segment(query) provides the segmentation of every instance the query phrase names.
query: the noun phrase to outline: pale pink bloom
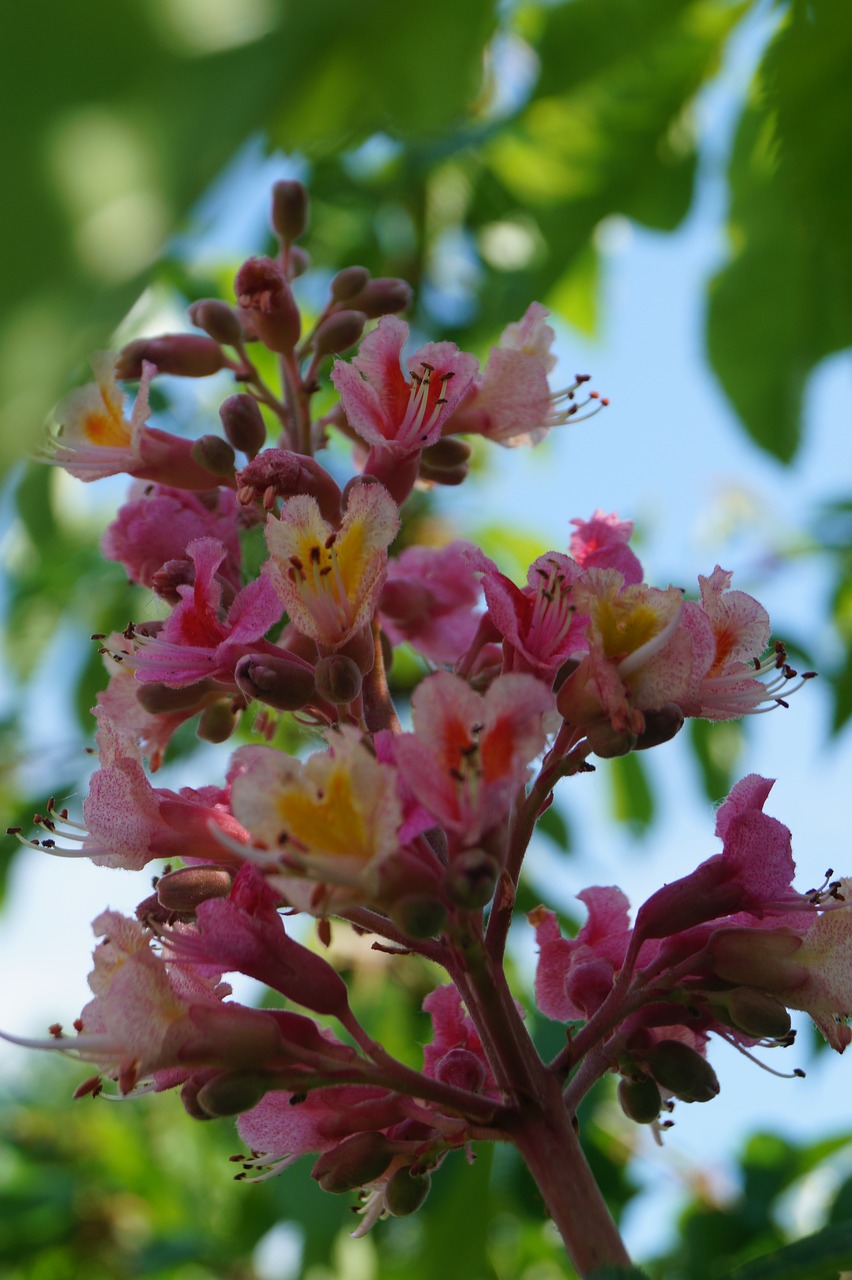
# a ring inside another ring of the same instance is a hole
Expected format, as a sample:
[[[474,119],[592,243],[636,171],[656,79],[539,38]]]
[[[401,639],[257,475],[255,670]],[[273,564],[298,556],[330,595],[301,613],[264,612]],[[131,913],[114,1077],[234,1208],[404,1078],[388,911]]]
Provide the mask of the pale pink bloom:
[[[498,677],[483,696],[476,692],[462,679],[448,672],[437,672],[420,683],[412,697],[414,732],[401,735],[395,745],[399,769],[423,806],[460,841],[471,844],[503,819],[526,779],[530,762],[542,749],[546,739],[541,717],[553,706],[549,688],[529,674],[512,674]]]
[[[501,1098],[501,1092],[495,1080],[476,1028],[464,1008],[458,989],[452,983],[435,989],[423,1000],[423,1008],[430,1016],[432,1023],[432,1041],[424,1047],[424,1074],[461,1088],[497,1099]]]
[[[96,381],[72,390],[55,410],[56,428],[49,440],[49,461],[61,466],[78,479],[91,481],[125,472],[138,478],[189,489],[211,489],[227,482],[199,465],[191,456],[192,442],[144,424],[149,416],[148,386],[156,368],[144,362],[140,386],[129,420],[124,417],[123,395],[114,374],[115,353],[101,352],[92,361]]]
[[[325,520],[314,497],[299,494],[287,501],[280,518],[270,514],[265,531],[270,554],[264,570],[295,628],[327,650],[337,650],[372,620],[385,578],[388,547],[399,529],[399,510],[388,492],[380,484],[359,484],[350,489],[345,514],[338,529]]]
[[[363,895],[380,862],[397,852],[403,817],[393,766],[379,762],[354,727],[345,725],[329,735],[329,748],[301,761],[268,746],[242,746],[233,756],[231,800],[234,815],[249,830],[255,849],[261,851],[268,870],[275,865],[285,873],[274,882],[291,903],[293,895],[320,884],[341,891],[345,899]]]
[[[709,577],[699,576],[701,603],[687,602],[684,607],[684,626],[692,641],[694,656],[694,674],[689,690],[680,702],[685,714],[712,720],[732,719],[782,703],[781,693],[796,674],[786,664],[782,647],[764,659],[770,636],[770,623],[765,609],[752,597],[740,590],[729,590],[732,574],[717,566]],[[767,682],[761,678],[768,674],[772,677]]]
[[[196,790],[186,787],[179,792],[152,787],[142,767],[139,748],[123,728],[119,729],[111,721],[103,703],[94,710],[98,720],[97,738],[100,766],[91,779],[88,794],[83,804],[83,825],[69,819],[64,809],[60,815],[52,811],[38,823],[50,834],[40,845],[58,856],[90,858],[96,865],[137,870],[156,858],[193,857],[209,861],[234,862],[234,854],[226,849],[214,832],[229,839],[231,851],[247,841],[247,834],[231,813],[227,791],[213,786]]]
[[[407,548],[397,557],[389,558],[387,575],[379,602],[379,613],[383,629],[393,644],[406,642],[425,657],[438,664],[453,664],[464,654],[474,639],[482,614],[477,608],[481,599],[482,589],[477,572],[485,558],[473,544],[456,541],[442,547],[414,546]]]
[[[508,325],[495,348],[491,349],[485,370],[474,381],[469,393],[444,427],[444,434],[477,433],[505,446],[532,445],[540,442],[552,428],[570,421],[585,404],[575,401],[574,394],[586,378],[578,377],[572,387],[552,393],[547,379],[557,360],[550,349],[555,335],[553,329],[545,322],[549,312],[542,304],[535,302],[530,305],[521,321]]]
[[[641,564],[628,545],[634,526],[632,521],[621,521],[616,514],[607,514],[597,508],[589,520],[574,518],[569,522],[576,527],[570,538],[570,552],[575,561],[585,568],[615,569],[621,573],[626,585],[640,583],[643,576]]]
[[[225,557],[219,572],[237,590],[240,586],[241,555],[238,523],[239,507],[232,489],[220,489],[202,496],[192,491],[138,481],[131,489],[129,497],[103,535],[101,546],[104,556],[123,565],[131,582],[150,588],[156,572],[168,561],[184,559],[190,542],[204,537],[216,539],[225,549]]]
[[[94,968],[88,979],[94,998],[82,1009],[76,1037],[60,1036],[44,1041],[18,1041],[37,1047],[59,1050],[78,1059],[96,1064],[100,1071],[117,1080],[122,1093],[128,1093],[141,1079],[177,1068],[203,1065],[242,1069],[261,1069],[290,1059],[274,1016],[222,1000],[231,990],[214,977],[203,977],[190,967],[173,965],[151,949],[152,937],[140,922],[106,910],[93,922],[94,933],[104,939],[94,952]]]
[[[142,682],[159,682],[175,687],[183,687],[207,678],[233,684],[234,666],[245,653],[277,652],[276,647],[263,641],[263,635],[281,618],[282,606],[271,582],[264,576],[250,582],[237,594],[226,613],[222,606],[223,591],[218,572],[227,554],[225,546],[215,538],[200,538],[190,543],[186,549],[195,566],[194,585],[181,584],[176,589],[181,598],[156,636],[135,635],[136,652],[126,659]]]
[[[504,639],[504,670],[529,672],[551,683],[563,662],[569,657],[586,651],[585,631],[589,619],[577,609],[573,588],[582,575],[580,568],[571,558],[559,552],[549,552],[535,560],[528,571],[526,588],[520,589],[491,564],[483,575],[483,585],[490,619]]]

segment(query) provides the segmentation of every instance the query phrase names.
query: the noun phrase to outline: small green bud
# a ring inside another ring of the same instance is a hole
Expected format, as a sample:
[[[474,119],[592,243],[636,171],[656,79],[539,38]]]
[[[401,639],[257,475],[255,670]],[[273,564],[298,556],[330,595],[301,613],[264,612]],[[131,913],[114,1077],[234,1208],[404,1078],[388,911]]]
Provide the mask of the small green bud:
[[[270,1078],[262,1073],[234,1071],[218,1074],[200,1088],[196,1096],[196,1104],[211,1117],[220,1117],[236,1115],[251,1109],[259,1103],[271,1086]]]
[[[472,848],[455,855],[447,868],[444,878],[444,887],[448,897],[458,906],[466,910],[477,910],[483,908],[492,898],[500,872],[500,866],[496,859],[480,848]]]
[[[309,199],[307,190],[301,182],[294,180],[280,180],[273,184],[271,218],[273,228],[283,243],[290,243],[298,238],[306,229],[308,218]]]
[[[343,654],[336,653],[321,659],[317,662],[315,673],[316,683],[316,690],[320,697],[336,705],[347,705],[357,697],[361,690],[363,679],[361,669],[353,659]]]
[[[618,1101],[624,1113],[636,1123],[645,1124],[651,1123],[659,1117],[662,1101],[657,1083],[647,1075],[636,1079],[623,1078],[619,1081],[618,1092]]]
[[[194,461],[214,475],[227,475],[233,473],[235,464],[235,455],[234,450],[230,444],[218,436],[210,434],[201,437],[192,444],[191,455]]]
[[[385,1172],[394,1154],[394,1146],[383,1134],[372,1131],[356,1133],[345,1139],[332,1149],[320,1155],[314,1164],[311,1175],[325,1191],[336,1194],[347,1193],[376,1180]]]
[[[659,1084],[684,1102],[706,1102],[718,1095],[720,1088],[715,1072],[708,1062],[695,1050],[681,1041],[665,1040],[653,1046],[646,1055],[647,1068]]]
[[[412,1173],[411,1166],[405,1166],[394,1173],[388,1182],[385,1192],[385,1199],[388,1209],[392,1216],[399,1217],[409,1216],[421,1207],[428,1195],[431,1187],[431,1178],[428,1172],[417,1174]]]
[[[421,893],[408,895],[395,900],[390,909],[390,917],[399,928],[413,938],[430,938],[440,932],[446,922],[446,913],[444,907],[436,897]]]
[[[201,715],[196,731],[196,735],[200,740],[216,744],[227,741],[233,732],[238,720],[238,710],[230,699],[222,699],[205,707]]]

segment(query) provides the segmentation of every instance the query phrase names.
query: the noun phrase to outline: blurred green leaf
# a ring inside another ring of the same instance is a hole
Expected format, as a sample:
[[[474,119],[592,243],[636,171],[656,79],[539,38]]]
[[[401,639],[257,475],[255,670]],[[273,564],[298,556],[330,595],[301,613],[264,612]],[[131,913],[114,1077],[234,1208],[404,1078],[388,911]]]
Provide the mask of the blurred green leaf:
[[[724,1280],[837,1280],[838,1271],[848,1269],[852,1264],[852,1221],[829,1227],[805,1239],[797,1241],[771,1254],[748,1263],[727,1274]]]
[[[545,835],[563,852],[570,852],[571,846],[571,835],[569,825],[563,811],[553,802],[539,819],[535,829]]]
[[[733,775],[742,746],[742,730],[738,722],[713,722],[692,718],[689,722],[689,739],[696,762],[699,768],[706,798],[715,804],[721,801],[731,789]]]
[[[852,8],[843,0],[794,0],[788,18],[766,52],[752,100],[740,123],[730,165],[732,261],[712,281],[707,325],[708,350],[715,372],[748,433],[764,449],[785,463],[793,459],[800,441],[802,399],[808,375],[819,359],[852,343],[852,168],[838,159],[852,151]]]
[[[653,821],[655,810],[654,798],[644,765],[634,752],[605,762],[611,791],[613,813],[617,820],[628,825],[639,834],[646,831]]]

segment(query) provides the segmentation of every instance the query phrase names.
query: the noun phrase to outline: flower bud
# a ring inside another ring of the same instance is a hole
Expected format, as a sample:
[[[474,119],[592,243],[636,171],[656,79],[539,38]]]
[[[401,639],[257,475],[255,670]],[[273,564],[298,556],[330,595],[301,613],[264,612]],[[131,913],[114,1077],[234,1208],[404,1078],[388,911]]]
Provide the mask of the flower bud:
[[[351,295],[347,300],[350,308],[363,312],[370,320],[386,314],[397,313],[409,307],[412,300],[412,290],[406,281],[396,278],[375,278],[369,280],[358,293]]]
[[[485,1081],[485,1067],[476,1054],[467,1049],[456,1047],[448,1051],[436,1064],[434,1070],[435,1078],[450,1085],[476,1093],[480,1091]]]
[[[164,563],[151,577],[151,585],[156,595],[170,604],[177,605],[182,598],[178,592],[177,588],[182,585],[192,585],[195,580],[195,567],[193,561],[186,559],[176,559]]]
[[[212,434],[208,434],[201,437],[194,442],[191,449],[191,457],[196,462],[214,475],[224,476],[233,473],[235,465],[235,453],[231,445],[220,437]]]
[[[156,366],[157,373],[189,377],[203,377],[212,375],[226,366],[227,358],[218,342],[208,337],[189,334],[168,334],[155,337],[135,340],[126,345],[119,353],[115,365],[116,378],[125,381],[135,381],[141,378],[143,362],[147,361]]]
[[[240,269],[235,279],[235,291],[239,305],[256,335],[271,351],[290,354],[298,341],[300,333],[300,315],[282,268],[272,259],[255,257],[247,260]]]
[[[310,665],[294,655],[286,656],[282,653],[281,657],[264,654],[243,656],[237,664],[234,673],[235,682],[246,698],[263,703],[281,711],[293,711],[301,709],[316,695],[314,673]]]
[[[297,180],[281,180],[273,183],[272,192],[271,222],[274,230],[283,243],[288,244],[299,238],[307,227],[309,202],[308,193],[304,185]]]
[[[645,724],[643,731],[639,734],[635,746],[635,750],[643,750],[660,745],[672,739],[684,725],[684,713],[676,703],[667,703],[657,710],[647,710],[643,713]]]
[[[317,356],[343,353],[356,344],[361,338],[367,318],[363,312],[354,310],[342,310],[333,313],[319,325],[314,340],[314,346]]]
[[[394,1154],[394,1144],[380,1132],[361,1132],[352,1135],[330,1150],[320,1155],[312,1168],[311,1175],[325,1191],[336,1194],[350,1192],[378,1179],[385,1172]]]
[[[500,871],[497,860],[480,848],[472,848],[463,851],[452,858],[444,877],[444,889],[453,903],[465,910],[478,910],[484,907],[492,898]]]
[[[618,1100],[624,1114],[636,1123],[645,1124],[651,1123],[659,1117],[662,1101],[657,1083],[647,1075],[636,1079],[623,1078],[619,1081],[618,1092]]]
[[[198,1094],[205,1083],[214,1076],[215,1072],[208,1071],[195,1073],[183,1083],[180,1093],[181,1102],[188,1115],[195,1120],[205,1121],[213,1119],[213,1115],[205,1110],[198,1102]]]
[[[711,1012],[721,1021],[757,1038],[782,1039],[789,1034],[791,1027],[790,1013],[780,1001],[767,993],[751,987],[742,986],[723,992],[713,993],[710,1003]]]
[[[231,699],[221,699],[207,706],[202,713],[196,731],[196,735],[200,740],[215,744],[227,741],[235,729],[239,716],[240,708],[236,707]]]
[[[219,299],[201,299],[191,305],[188,313],[193,325],[202,329],[217,343],[235,347],[243,342],[244,334],[240,319],[234,308]]]
[[[185,914],[194,912],[200,903],[212,898],[228,897],[232,887],[233,877],[225,868],[212,864],[199,866],[187,866],[160,876],[156,884],[157,898],[160,905],[168,910]]]
[[[617,731],[608,720],[599,720],[585,727],[586,737],[594,754],[606,759],[625,755],[634,749],[637,743],[637,736],[627,730]]]
[[[411,1215],[421,1207],[428,1195],[431,1187],[431,1178],[428,1172],[414,1174],[411,1166],[405,1166],[395,1172],[389,1180],[385,1189],[385,1203],[390,1214],[395,1217],[402,1217]]]
[[[450,486],[462,483],[469,473],[469,461],[472,451],[469,445],[463,440],[448,436],[441,439],[424,450],[420,457],[419,476],[423,480]]]
[[[287,275],[289,280],[293,280],[306,273],[309,269],[311,265],[311,258],[307,251],[300,246],[296,245],[291,245],[289,253],[288,271]]]
[[[316,666],[316,690],[321,698],[336,705],[348,705],[360,694],[363,679],[361,669],[353,659],[343,654],[335,653],[319,660]]]
[[[195,1100],[197,1106],[210,1117],[220,1117],[236,1115],[251,1109],[259,1103],[274,1082],[269,1076],[261,1072],[242,1071],[244,1072],[224,1072],[216,1075],[208,1081],[198,1090]]]
[[[354,265],[343,269],[337,273],[331,282],[330,290],[333,300],[337,302],[346,302],[363,291],[370,278],[369,270],[361,266]]]
[[[247,393],[238,393],[229,397],[220,405],[219,413],[226,439],[236,449],[244,453],[251,459],[259,453],[266,439],[266,428],[260,408],[254,397]]]
[[[215,686],[211,681],[203,680],[177,689],[159,682],[148,682],[138,685],[136,692],[136,699],[144,709],[151,714],[160,714],[192,709],[198,707]]]
[[[652,1047],[646,1055],[647,1067],[658,1083],[684,1102],[706,1102],[718,1095],[720,1087],[715,1072],[708,1062],[695,1050],[683,1042],[674,1040],[662,1040]]]
[[[714,931],[707,945],[707,949],[712,958],[714,973],[725,981],[771,991],[783,991],[793,989],[802,984],[806,976],[805,968],[792,958],[802,945],[801,936],[783,929],[773,930],[739,927],[730,927]]]
[[[409,894],[396,900],[390,907],[390,917],[399,928],[413,938],[432,938],[443,928],[446,918],[445,909],[437,898],[426,894]]]

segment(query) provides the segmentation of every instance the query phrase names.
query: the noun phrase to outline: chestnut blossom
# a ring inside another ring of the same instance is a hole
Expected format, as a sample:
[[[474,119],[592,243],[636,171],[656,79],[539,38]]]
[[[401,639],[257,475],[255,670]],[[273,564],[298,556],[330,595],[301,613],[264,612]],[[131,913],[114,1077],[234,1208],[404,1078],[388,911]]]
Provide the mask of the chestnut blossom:
[[[387,559],[387,548],[399,529],[398,507],[386,490],[379,484],[357,484],[350,490],[343,519],[338,529],[324,519],[314,497],[299,494],[287,501],[280,518],[270,514],[265,531],[270,552],[265,571],[295,629],[329,651],[340,648],[371,621],[384,583]]]
[[[552,697],[546,685],[527,674],[510,674],[497,678],[482,696],[459,677],[447,672],[437,672],[420,683],[412,698],[414,732],[401,735],[394,746],[401,773],[422,804],[457,842],[472,844],[504,818],[519,789],[527,779],[529,763],[544,747],[545,735],[541,717],[552,708]]]
[[[504,671],[530,672],[551,684],[558,670],[566,659],[587,650],[586,629],[588,617],[577,609],[574,587],[583,575],[579,565],[568,556],[557,552],[549,552],[535,560],[528,571],[526,588],[519,588],[491,564],[483,574],[483,586],[490,620],[503,637]]]
[[[192,456],[192,442],[145,424],[149,415],[148,385],[156,370],[152,364],[144,362],[139,390],[129,420],[124,417],[123,394],[114,374],[115,353],[101,351],[92,361],[96,381],[72,390],[55,409],[56,428],[49,441],[49,461],[61,466],[76,478],[88,482],[125,472],[138,478],[188,489],[205,490],[217,487],[224,480],[198,464]]]
[[[442,547],[412,546],[389,560],[387,575],[379,601],[379,614],[384,631],[394,644],[406,642],[425,657],[436,663],[453,664],[464,654],[474,639],[482,615],[475,610],[483,593],[476,571],[486,559],[472,543],[456,541]]]
[[[216,539],[225,549],[225,556],[219,572],[237,591],[241,585],[241,553],[238,532],[238,505],[232,489],[220,489],[203,496],[189,490],[137,480],[131,489],[129,497],[103,535],[101,547],[106,558],[122,564],[131,582],[151,588],[156,573],[166,562],[186,558],[189,543],[204,537]]]

